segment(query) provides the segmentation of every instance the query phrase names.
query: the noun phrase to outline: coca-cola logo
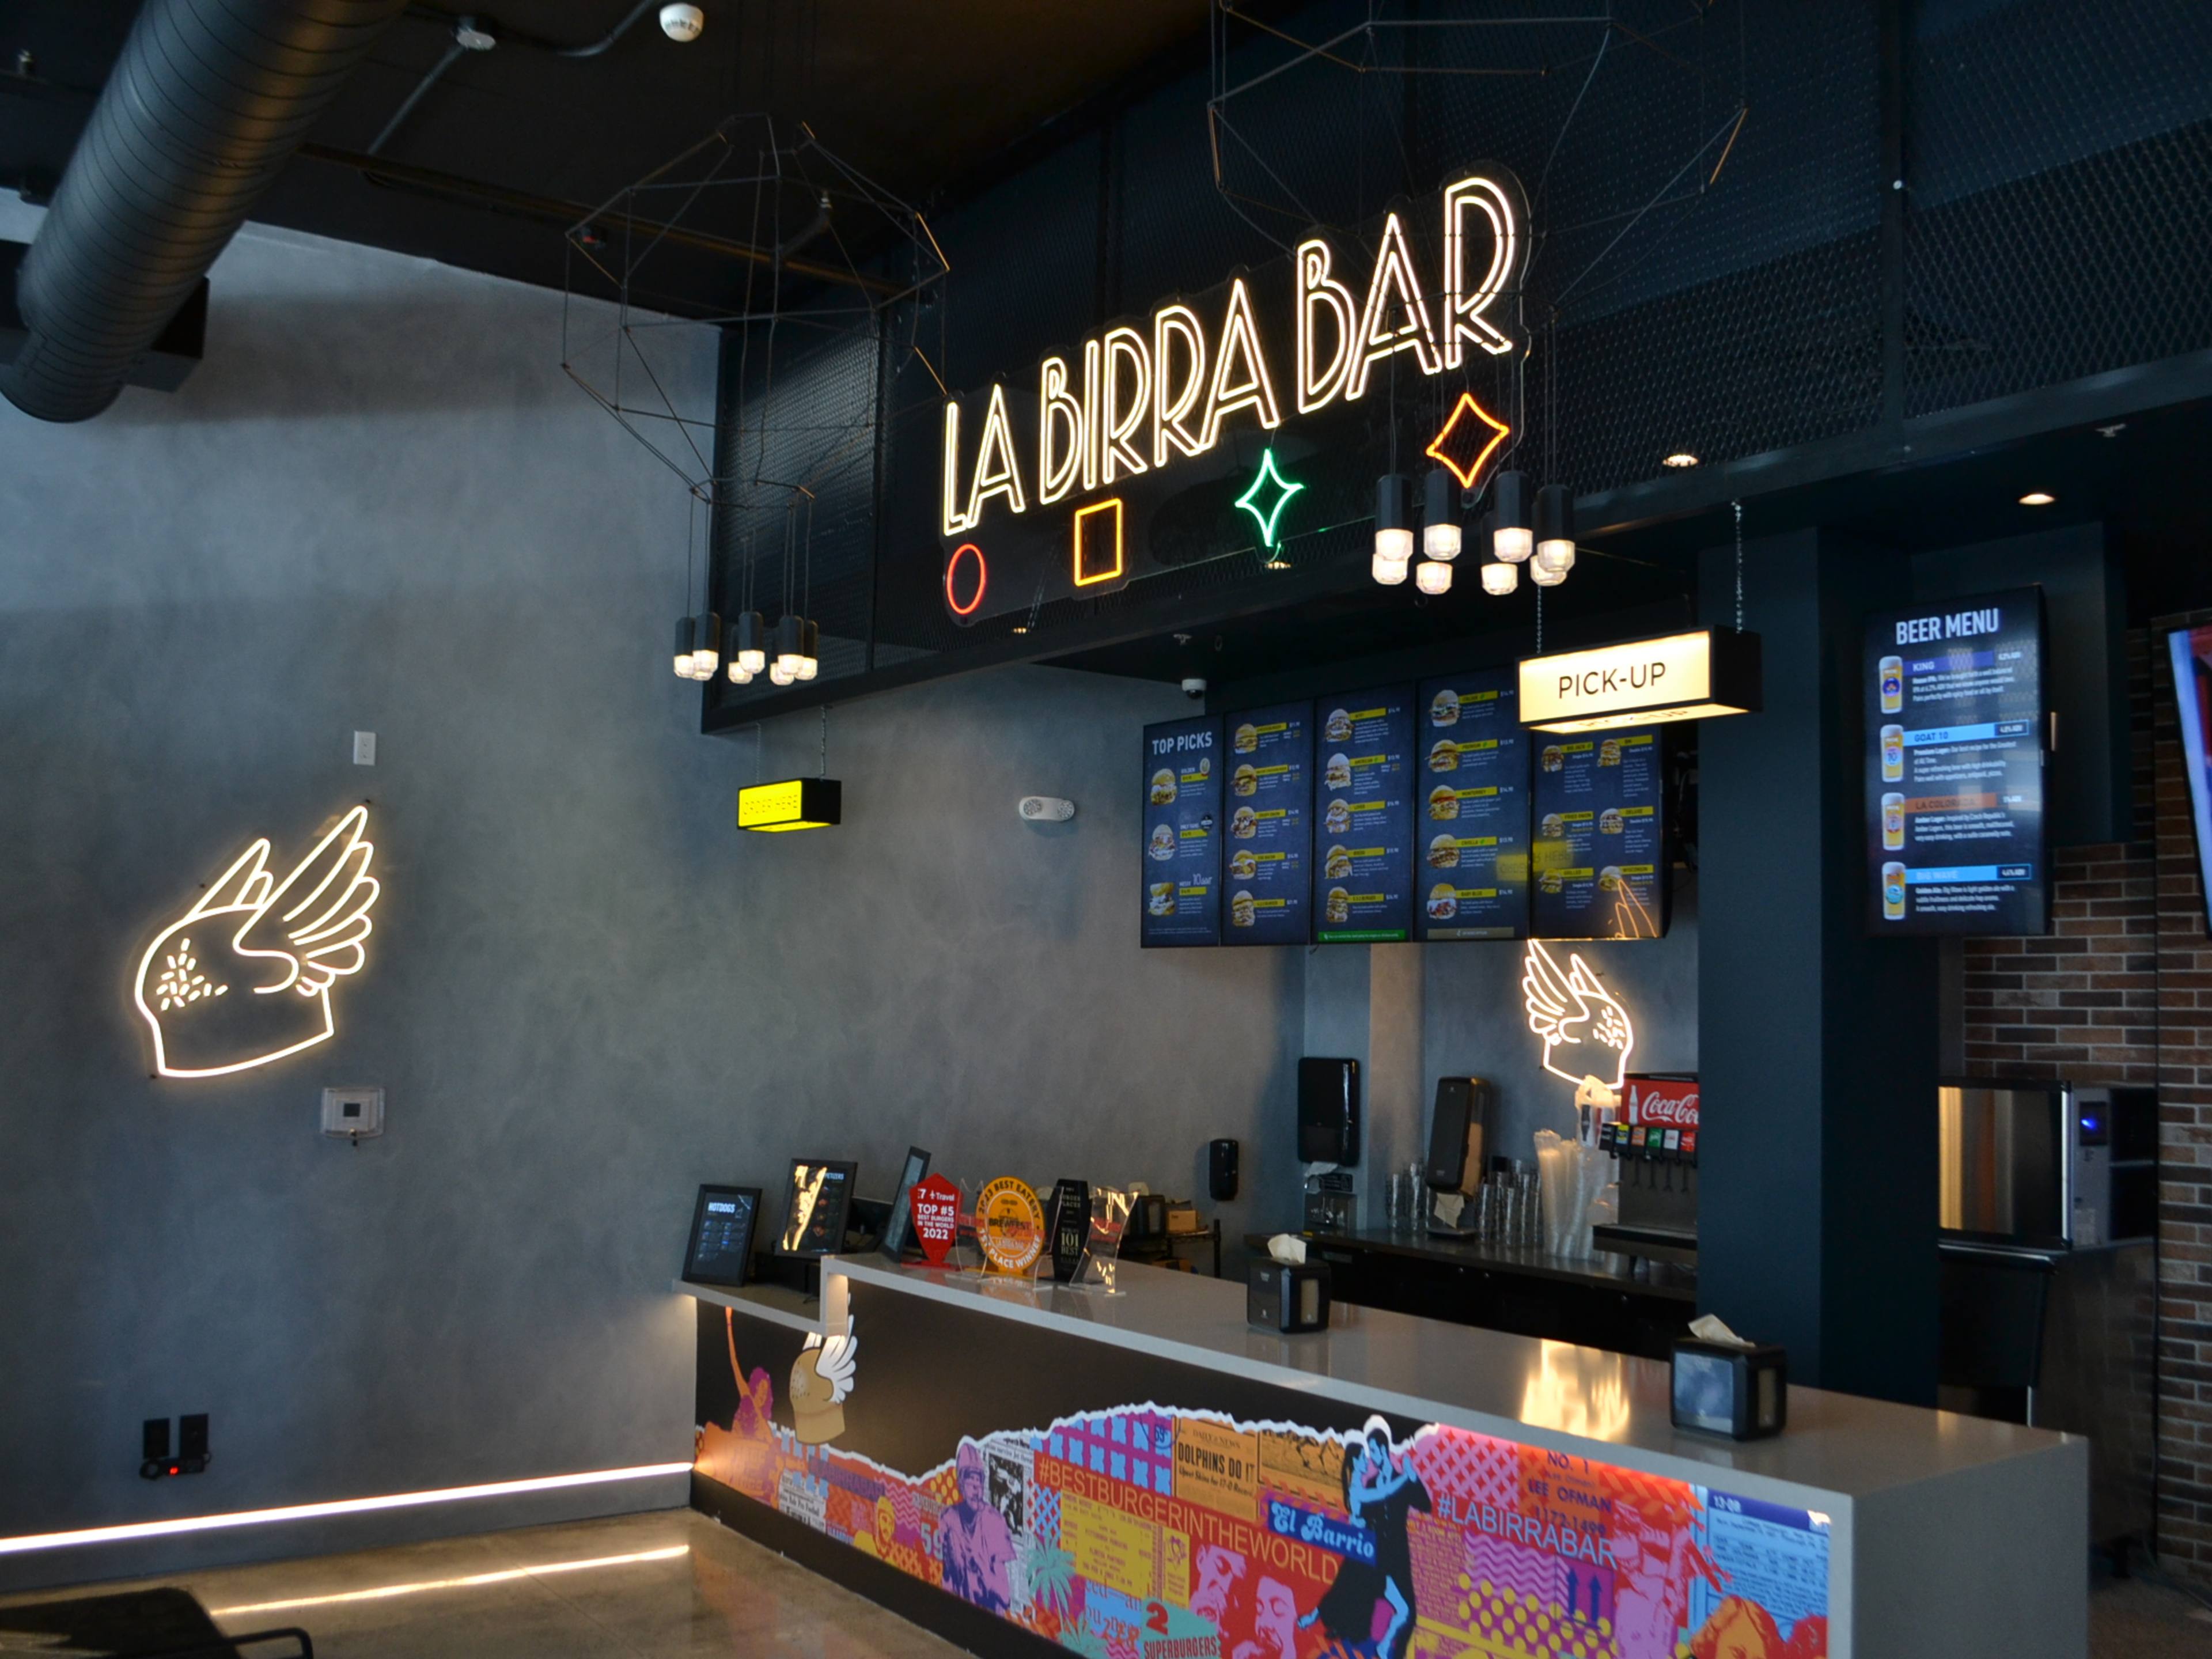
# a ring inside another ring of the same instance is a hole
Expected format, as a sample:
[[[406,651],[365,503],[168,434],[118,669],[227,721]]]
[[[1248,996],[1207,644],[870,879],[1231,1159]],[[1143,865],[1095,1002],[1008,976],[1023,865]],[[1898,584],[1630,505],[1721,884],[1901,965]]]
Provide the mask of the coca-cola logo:
[[[1699,1085],[1694,1081],[1629,1079],[1627,1084],[1628,1122],[1694,1129],[1699,1124]]]

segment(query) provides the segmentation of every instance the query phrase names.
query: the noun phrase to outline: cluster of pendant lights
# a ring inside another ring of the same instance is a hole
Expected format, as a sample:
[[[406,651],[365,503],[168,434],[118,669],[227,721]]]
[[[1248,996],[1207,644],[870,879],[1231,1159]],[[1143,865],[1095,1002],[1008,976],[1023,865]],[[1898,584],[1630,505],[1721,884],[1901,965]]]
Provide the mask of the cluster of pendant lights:
[[[745,685],[763,673],[778,687],[814,679],[818,672],[818,624],[788,611],[770,629],[759,611],[749,611],[738,615],[725,631],[721,618],[713,611],[681,618],[676,626],[673,666],[679,679],[709,681],[725,664],[729,680]]]
[[[1576,561],[1572,497],[1565,485],[1548,484],[1531,493],[1526,474],[1509,470],[1497,475],[1491,486],[1493,507],[1481,522],[1493,559],[1482,564],[1480,579],[1486,593],[1499,597],[1515,592],[1523,564],[1535,585],[1553,587],[1564,580]],[[1372,574],[1377,584],[1401,585],[1411,573],[1421,592],[1434,595],[1449,592],[1463,541],[1458,510],[1459,479],[1441,465],[1425,477],[1423,523],[1418,535],[1421,559],[1414,561],[1416,538],[1410,511],[1410,480],[1401,473],[1385,476],[1378,481]]]

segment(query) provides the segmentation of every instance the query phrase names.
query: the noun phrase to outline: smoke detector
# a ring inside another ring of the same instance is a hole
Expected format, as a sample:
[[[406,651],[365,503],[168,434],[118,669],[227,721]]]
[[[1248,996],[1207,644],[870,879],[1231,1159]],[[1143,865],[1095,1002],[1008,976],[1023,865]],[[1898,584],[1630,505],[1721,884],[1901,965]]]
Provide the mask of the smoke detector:
[[[659,12],[659,23],[664,33],[672,40],[681,44],[688,44],[696,40],[703,31],[704,14],[697,5],[687,3],[671,3],[663,6]]]

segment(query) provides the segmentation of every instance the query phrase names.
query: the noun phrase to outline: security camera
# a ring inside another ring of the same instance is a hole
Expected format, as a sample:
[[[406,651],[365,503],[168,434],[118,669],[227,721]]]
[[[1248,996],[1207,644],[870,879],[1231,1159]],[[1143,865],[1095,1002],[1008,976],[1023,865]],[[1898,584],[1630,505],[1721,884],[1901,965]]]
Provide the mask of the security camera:
[[[1194,700],[1202,699],[1207,691],[1208,683],[1204,678],[1184,678],[1181,683],[1182,691],[1186,696]]]
[[[664,33],[672,40],[681,44],[688,44],[696,40],[703,31],[704,14],[697,5],[687,3],[670,3],[663,6],[659,12],[659,23]]]

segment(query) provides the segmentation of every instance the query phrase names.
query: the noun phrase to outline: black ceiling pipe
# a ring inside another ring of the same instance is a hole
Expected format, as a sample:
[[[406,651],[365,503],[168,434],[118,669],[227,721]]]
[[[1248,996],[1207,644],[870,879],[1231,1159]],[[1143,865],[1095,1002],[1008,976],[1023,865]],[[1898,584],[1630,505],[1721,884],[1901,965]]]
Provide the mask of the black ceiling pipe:
[[[0,369],[0,394],[32,416],[55,422],[82,421],[104,410],[117,397],[135,358],[150,347],[208,270],[320,114],[389,24],[405,9],[406,0],[146,0],[17,276],[17,307],[28,334],[12,364]]]

